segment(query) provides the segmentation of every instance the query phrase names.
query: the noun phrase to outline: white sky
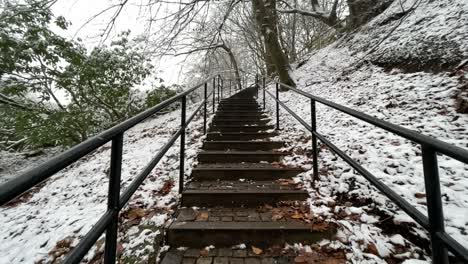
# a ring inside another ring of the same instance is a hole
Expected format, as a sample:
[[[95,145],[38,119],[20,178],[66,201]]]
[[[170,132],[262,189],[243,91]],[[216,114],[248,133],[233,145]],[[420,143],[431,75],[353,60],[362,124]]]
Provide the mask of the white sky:
[[[90,48],[99,44],[101,40],[99,36],[109,22],[112,15],[116,9],[110,10],[84,26],[83,25],[91,18],[108,7],[112,5],[112,1],[108,0],[60,0],[51,8],[55,16],[63,15],[71,24],[67,31],[59,31],[60,34],[69,38],[81,38],[87,47]],[[122,31],[131,30],[131,37],[143,33],[148,15],[137,6],[129,3],[122,11],[117,20],[114,28],[108,39],[111,39]],[[188,67],[187,62],[183,62],[184,56],[179,57],[166,57],[162,60],[154,62],[156,67],[156,77],[164,79],[166,84],[181,83],[184,79],[181,73],[182,66]],[[148,1],[141,0],[141,4]]]

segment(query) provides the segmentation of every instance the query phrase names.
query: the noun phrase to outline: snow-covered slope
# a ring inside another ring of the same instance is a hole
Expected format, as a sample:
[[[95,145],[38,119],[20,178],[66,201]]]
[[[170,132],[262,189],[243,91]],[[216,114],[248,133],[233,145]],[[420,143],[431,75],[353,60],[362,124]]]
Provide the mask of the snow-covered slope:
[[[445,60],[462,61],[467,59],[468,19],[468,3],[464,1],[425,1],[417,3],[415,11],[402,21],[396,20],[380,26],[381,22],[401,11],[400,1],[396,1],[391,7],[361,31],[311,55],[306,63],[293,72],[298,88],[315,95],[464,148],[468,148],[468,115],[456,113],[454,96],[459,92],[458,76],[451,76],[448,72],[432,73],[417,71],[413,67],[410,73],[397,68],[382,68],[364,61],[370,60],[388,66],[390,60],[399,61],[399,56],[422,57],[422,64],[427,62],[421,54],[435,52],[440,55],[430,57],[440,62]],[[385,258],[391,256],[403,259],[412,258],[428,258],[427,252],[420,251],[421,244],[414,244],[401,229],[387,230],[385,221],[414,223],[412,219],[399,209],[353,169],[321,144],[319,160],[321,177],[316,190],[310,189],[312,197],[312,211],[342,224],[339,235],[343,247],[347,249],[349,260],[356,263],[385,263]],[[427,213],[420,147],[404,139],[318,103],[317,114],[317,130],[426,215]],[[446,231],[468,248],[468,166],[445,156],[438,156],[446,227]],[[279,137],[292,143],[290,147],[297,155],[285,162],[311,168],[310,152],[311,148],[310,134],[283,109],[280,118],[282,133]],[[290,91],[280,93],[281,100],[306,121],[310,120],[310,100]],[[433,44],[433,37],[448,40],[464,52],[454,54],[450,48],[433,51],[419,40],[424,39]],[[418,225],[410,224],[410,232],[417,237],[427,238],[427,234]],[[379,45],[377,52],[367,54],[373,43],[377,43],[392,30],[390,37]],[[313,171],[307,171],[299,180],[309,181]],[[274,101],[269,97],[267,108],[274,114]],[[401,243],[409,245],[413,249],[408,252],[401,252]],[[414,1],[401,1],[405,9],[413,5]],[[376,215],[376,210],[385,212],[387,218]],[[375,247],[379,253],[372,252],[368,247]],[[275,88],[271,84],[268,89],[273,92]],[[399,23],[398,29],[392,29]],[[365,48],[362,43],[369,43]]]
[[[55,254],[48,254],[52,251],[57,251],[57,242],[70,238],[71,247],[78,242],[76,238],[85,234],[105,211],[107,202],[108,176],[110,157],[110,142],[54,176],[46,184],[26,202],[9,207],[0,208],[0,263],[50,263],[53,259]],[[145,122],[134,127],[125,134],[124,140],[122,174],[122,190],[127,186],[168,140],[171,135],[176,132],[180,124],[180,109],[171,113],[150,119]],[[160,210],[168,207],[176,202],[178,191],[179,145],[178,140],[130,200],[128,207],[151,209],[157,213],[145,221],[156,226],[163,224],[170,210]],[[188,176],[192,165],[195,154],[201,143],[202,119],[198,117],[189,125],[187,134],[186,167]],[[168,194],[164,195],[158,194],[166,182],[171,179],[175,181],[174,188],[167,190]],[[189,107],[188,113],[193,112],[193,107]],[[135,246],[123,244],[123,248]],[[94,248],[88,258],[93,256]],[[140,240],[134,239],[133,245]],[[146,231],[146,238],[151,237]]]

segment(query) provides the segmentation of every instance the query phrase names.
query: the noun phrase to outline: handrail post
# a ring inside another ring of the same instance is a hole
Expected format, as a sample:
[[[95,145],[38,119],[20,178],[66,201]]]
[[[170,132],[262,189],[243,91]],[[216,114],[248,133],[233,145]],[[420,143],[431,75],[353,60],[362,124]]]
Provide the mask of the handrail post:
[[[218,94],[218,98],[217,99],[219,105],[220,99],[220,77],[218,74],[217,88]]]
[[[108,200],[107,209],[114,211],[113,219],[109,225],[106,230],[105,243],[104,264],[112,264],[116,263],[117,238],[118,230],[119,203],[120,195],[120,186],[121,176],[122,160],[123,138],[123,132],[115,136],[112,140],[111,152],[110,171],[109,179]]]
[[[221,78],[220,77],[221,85],[221,89],[220,87],[221,91],[221,99],[222,99],[224,95],[223,94],[224,91],[223,90],[224,86],[223,88],[224,82],[225,81]]]
[[[263,109],[266,109],[266,105],[265,92],[266,94],[265,88],[266,90],[265,83],[265,77],[263,77]]]
[[[179,193],[182,193],[184,184],[184,176],[185,172],[184,168],[185,160],[185,142],[186,122],[186,97],[184,94],[181,99],[182,106],[181,107],[181,127],[182,129],[180,137],[180,156],[179,177]]]
[[[231,79],[229,79],[229,96],[233,95],[232,94],[231,81]]]
[[[276,100],[277,98],[276,103],[276,130],[279,130],[280,128],[279,121],[280,123],[279,114],[279,101],[278,103],[279,99],[279,84],[280,83],[276,82]]]
[[[214,77],[213,80],[212,90],[213,96],[212,100],[213,102],[213,113],[215,113],[215,106],[216,102],[215,98],[216,92],[216,77]]]
[[[311,119],[312,137],[312,141],[313,161],[313,174],[312,184],[314,185],[317,180],[319,179],[318,168],[318,155],[317,138],[315,134],[317,132],[316,123],[316,104],[315,100],[311,99]]]
[[[259,78],[257,73],[255,76],[255,82],[256,92],[256,96],[258,99],[259,89]]]
[[[444,232],[444,226],[443,207],[441,197],[440,182],[438,170],[437,155],[433,148],[421,144],[422,151],[423,167],[426,195],[428,213],[429,223],[429,231],[431,239],[432,259],[432,263],[445,264],[449,263],[447,249],[444,244],[444,242],[440,240],[436,234],[438,232]]]
[[[205,82],[204,87],[204,113],[203,118],[204,116],[204,120],[203,129],[205,135],[207,131],[207,99],[208,101],[207,94],[207,86],[208,86],[207,82]]]

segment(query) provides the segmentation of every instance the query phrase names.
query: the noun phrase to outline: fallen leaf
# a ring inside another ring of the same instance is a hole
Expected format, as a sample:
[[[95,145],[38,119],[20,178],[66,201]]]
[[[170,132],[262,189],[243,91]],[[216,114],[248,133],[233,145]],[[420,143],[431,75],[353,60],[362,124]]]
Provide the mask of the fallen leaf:
[[[321,232],[326,231],[329,227],[329,225],[327,223],[323,222],[319,223],[314,223],[312,226],[312,230],[315,231]]]
[[[208,212],[200,212],[198,215],[196,220],[201,221],[207,221],[209,217],[209,216]]]
[[[252,250],[254,254],[258,255],[262,254],[263,250],[254,246],[251,246]]]
[[[298,255],[300,256],[296,256],[294,260],[295,263],[307,263],[307,257],[306,257],[302,255]]]
[[[172,189],[174,186],[174,181],[171,179],[165,182],[163,186],[159,192],[159,193],[163,195],[167,195]]]
[[[425,198],[426,196],[426,194],[424,193],[415,193],[414,197],[415,196],[417,198]]]
[[[299,219],[304,218],[304,215],[299,213],[293,213],[295,214],[291,215],[291,218],[294,219]]]
[[[205,249],[201,249],[203,250],[200,250],[200,255],[203,257],[207,257],[209,255],[209,251]]]
[[[367,247],[367,251],[372,254],[378,256],[379,256],[379,255],[376,245],[374,243],[370,243]]]
[[[143,217],[146,214],[144,209],[140,208],[133,208],[128,211],[127,216],[130,221],[135,219]]]

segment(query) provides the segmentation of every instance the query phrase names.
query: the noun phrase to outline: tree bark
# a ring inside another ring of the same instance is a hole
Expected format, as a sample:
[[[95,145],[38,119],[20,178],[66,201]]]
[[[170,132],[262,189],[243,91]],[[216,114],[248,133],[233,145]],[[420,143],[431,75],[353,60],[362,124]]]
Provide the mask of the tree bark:
[[[276,0],[256,0],[252,0],[252,7],[257,25],[260,29],[263,39],[267,56],[266,57],[267,69],[268,67],[268,63],[270,59],[281,82],[292,86],[296,86],[289,74],[290,65],[283,51],[279,42],[278,35],[276,5]]]
[[[240,91],[242,88],[241,80],[238,66],[237,61],[235,57],[230,48],[224,44],[220,47],[223,49],[227,52],[230,59],[232,65],[234,69],[236,77],[236,81]]]

